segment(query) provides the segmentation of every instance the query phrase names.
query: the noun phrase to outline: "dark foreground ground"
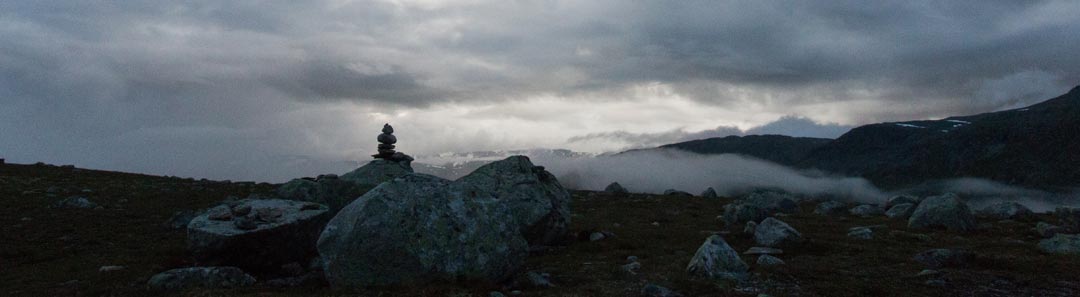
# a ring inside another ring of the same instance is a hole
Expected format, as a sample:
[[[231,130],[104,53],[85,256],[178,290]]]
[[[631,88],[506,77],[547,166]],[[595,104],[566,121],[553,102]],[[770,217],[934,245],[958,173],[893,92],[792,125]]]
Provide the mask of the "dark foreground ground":
[[[744,256],[754,276],[748,283],[739,284],[687,277],[684,266],[709,234],[725,230],[719,216],[728,200],[645,195],[611,196],[600,193],[574,191],[572,231],[576,234],[599,230],[613,232],[617,237],[593,242],[576,238],[567,245],[530,255],[526,270],[551,273],[555,287],[543,289],[505,288],[491,284],[430,284],[422,287],[376,288],[360,292],[341,292],[320,286],[282,289],[260,286],[245,289],[172,292],[147,292],[146,282],[150,276],[169,269],[194,265],[185,249],[185,231],[162,226],[178,210],[207,208],[231,195],[239,197],[272,191],[272,184],[214,182],[58,167],[0,164],[0,296],[139,296],[168,294],[187,296],[488,296],[488,292],[520,290],[522,296],[636,296],[647,282],[664,286],[688,296],[755,296],[761,292],[776,296],[1080,296],[1080,257],[1042,254],[1035,247],[1039,237],[1031,230],[1035,222],[979,221],[987,227],[972,234],[907,230],[905,223],[878,218],[823,217],[811,214],[812,204],[806,204],[798,214],[782,218],[810,240],[798,246],[785,248],[781,257],[787,264],[770,270],[757,267],[754,257]],[[911,259],[918,252],[932,248],[959,248],[974,251],[979,257],[962,267],[942,269],[938,276],[916,276],[924,267]],[[51,209],[49,204],[72,195],[84,196],[103,207],[99,209]],[[874,240],[858,240],[845,236],[849,227],[887,224]],[[724,237],[739,252],[753,246],[752,239],[737,230]],[[618,269],[628,256],[638,256],[643,268],[633,276]],[[101,266],[124,265],[123,271],[99,272]],[[920,240],[918,234],[929,235],[929,241]]]

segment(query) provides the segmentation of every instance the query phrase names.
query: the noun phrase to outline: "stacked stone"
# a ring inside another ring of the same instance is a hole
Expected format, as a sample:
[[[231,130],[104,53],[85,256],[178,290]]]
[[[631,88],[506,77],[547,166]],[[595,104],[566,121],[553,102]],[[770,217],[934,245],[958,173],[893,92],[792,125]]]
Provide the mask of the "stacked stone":
[[[379,142],[378,149],[378,154],[372,155],[375,159],[382,159],[401,162],[402,161],[412,161],[413,158],[403,153],[394,151],[397,140],[393,133],[394,132],[393,127],[385,123],[382,129],[382,134],[378,135],[377,140]]]

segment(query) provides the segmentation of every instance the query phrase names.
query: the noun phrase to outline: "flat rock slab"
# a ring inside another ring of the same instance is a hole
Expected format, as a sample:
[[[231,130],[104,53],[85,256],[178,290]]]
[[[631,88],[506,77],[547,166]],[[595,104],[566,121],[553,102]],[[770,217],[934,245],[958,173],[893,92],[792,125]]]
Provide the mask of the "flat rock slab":
[[[259,200],[247,199],[212,208],[207,212],[192,219],[188,226],[188,245],[195,258],[201,265],[222,266],[235,266],[251,271],[272,270],[293,262],[305,263],[316,255],[315,244],[322,229],[330,218],[327,206],[315,203],[276,199]]]

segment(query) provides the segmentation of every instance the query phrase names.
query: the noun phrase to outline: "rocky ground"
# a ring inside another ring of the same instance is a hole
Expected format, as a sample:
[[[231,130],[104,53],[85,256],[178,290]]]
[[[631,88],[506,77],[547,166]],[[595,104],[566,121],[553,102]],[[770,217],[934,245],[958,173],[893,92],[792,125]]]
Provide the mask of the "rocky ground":
[[[1034,230],[1038,221],[1058,222],[1050,213],[1023,220],[978,219],[974,232],[910,229],[906,220],[893,219],[871,211],[865,218],[842,211],[838,214],[814,214],[817,202],[800,202],[790,214],[774,216],[800,232],[803,241],[782,245],[783,253],[775,256],[785,264],[767,265],[756,256],[741,253],[758,244],[741,223],[726,224],[722,216],[733,199],[573,191],[570,234],[561,245],[532,249],[516,279],[502,284],[472,283],[435,283],[420,287],[383,287],[349,291],[334,290],[319,281],[283,288],[258,278],[253,286],[233,289],[200,289],[151,291],[147,284],[151,277],[166,270],[194,265],[183,224],[197,212],[217,205],[230,196],[270,195],[277,185],[182,179],[42,165],[0,165],[0,294],[7,296],[88,296],[111,295],[138,296],[164,294],[191,296],[247,295],[256,296],[489,296],[494,290],[510,296],[638,296],[666,288],[686,296],[953,296],[1080,296],[1080,255],[1046,254],[1036,246],[1043,238]],[[687,265],[706,239],[719,233],[749,267],[748,277],[740,281],[695,277],[687,272]],[[961,256],[945,256],[937,263],[925,259],[939,256],[931,249],[947,249]]]

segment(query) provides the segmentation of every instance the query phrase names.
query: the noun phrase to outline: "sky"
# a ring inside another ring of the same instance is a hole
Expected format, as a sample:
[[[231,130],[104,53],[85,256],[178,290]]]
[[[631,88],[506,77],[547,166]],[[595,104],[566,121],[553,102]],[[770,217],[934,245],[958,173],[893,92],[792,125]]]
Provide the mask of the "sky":
[[[0,157],[16,163],[43,162],[93,168],[209,178],[256,179],[267,170],[318,171],[324,163],[366,160],[376,149],[375,138],[384,122],[395,126],[399,150],[414,155],[504,149],[557,148],[600,153],[706,137],[764,133],[834,138],[857,124],[935,118],[1016,108],[1054,97],[1080,83],[1080,1],[488,1],[483,0],[267,1],[0,1]]]

